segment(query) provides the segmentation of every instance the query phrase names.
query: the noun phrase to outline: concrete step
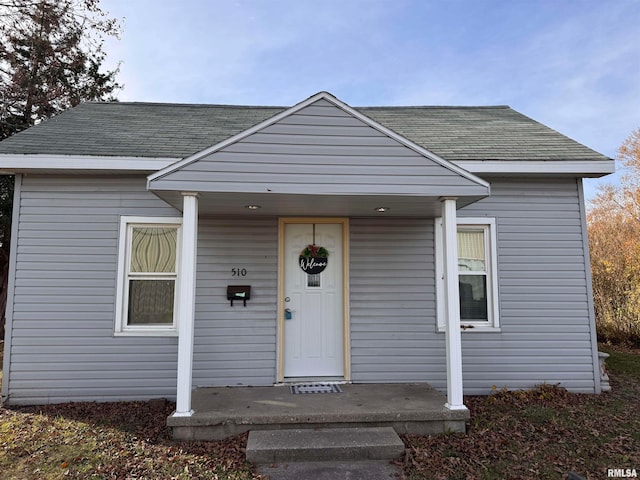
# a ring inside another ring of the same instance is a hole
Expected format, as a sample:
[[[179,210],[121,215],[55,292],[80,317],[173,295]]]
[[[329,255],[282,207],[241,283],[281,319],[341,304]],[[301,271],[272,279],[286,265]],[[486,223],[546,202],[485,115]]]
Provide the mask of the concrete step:
[[[389,460],[397,457],[404,451],[404,444],[392,427],[359,427],[357,428],[297,429],[269,430],[252,430],[249,434],[246,452],[247,461],[257,464],[263,464],[283,462],[357,460],[382,459]]]
[[[219,440],[254,430],[311,429],[371,427],[390,427],[399,433],[433,435],[451,431],[464,432],[470,416],[469,410],[450,410],[444,407],[446,396],[426,384],[342,384],[343,393],[292,395],[288,387],[225,387],[197,388],[193,393],[193,415],[187,417],[171,415],[167,420],[167,425],[173,429],[173,438],[177,440]]]
[[[307,462],[295,462],[257,465],[257,472],[271,480],[338,480],[342,479],[361,480],[397,480],[400,476],[400,468],[394,465],[388,460],[358,460]]]

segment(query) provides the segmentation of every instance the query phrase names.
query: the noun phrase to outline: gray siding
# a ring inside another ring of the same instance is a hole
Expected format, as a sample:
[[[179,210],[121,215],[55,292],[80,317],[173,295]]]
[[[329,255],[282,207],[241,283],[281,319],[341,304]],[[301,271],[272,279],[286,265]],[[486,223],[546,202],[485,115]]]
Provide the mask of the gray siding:
[[[17,250],[17,263],[9,380],[10,402],[15,404],[52,403],[71,400],[125,400],[175,396],[176,385],[177,337],[114,337],[114,319],[119,220],[121,215],[152,216],[181,216],[179,212],[146,191],[144,178],[53,178],[25,176],[22,188]],[[275,378],[276,350],[277,219],[211,219],[200,217],[194,360],[194,385],[272,385]],[[225,297],[228,284],[252,284],[252,299],[246,308],[237,305],[231,308]],[[233,267],[247,268],[247,277],[232,277]]]
[[[181,214],[145,190],[145,178],[44,177],[29,175],[23,177],[17,244],[17,259],[13,319],[11,334],[11,357],[9,377],[9,402],[17,404],[51,403],[70,400],[122,400],[175,395],[176,381],[177,338],[113,337],[119,219],[121,215],[176,216]]]
[[[388,195],[419,194],[444,195],[483,195],[487,193],[486,188],[421,155],[324,100],[320,100],[239,141],[150,182],[152,189],[167,190],[189,190],[215,192],[255,192],[337,194]]]
[[[432,219],[368,219],[351,219],[351,255],[350,276],[351,302],[350,306],[351,334],[352,378],[354,382],[429,382],[437,388],[446,387],[446,370],[444,366],[444,336],[436,334],[434,254],[434,223]]]
[[[497,220],[498,256],[501,333],[463,333],[463,365],[465,393],[486,393],[491,385],[522,388],[545,382],[553,384],[558,383],[574,391],[592,393],[594,389],[594,376],[587,286],[578,187],[574,179],[543,181],[497,181],[492,184],[492,196],[461,210],[460,216],[495,216]]]
[[[193,384],[204,386],[273,385],[276,377],[277,245],[278,220],[274,218],[231,218],[215,219],[201,218],[199,229],[196,318],[195,328]],[[232,308],[226,297],[226,285],[252,285],[251,298],[245,307],[237,301]],[[246,277],[233,276],[232,268],[246,269]]]
[[[542,383],[560,383],[573,391],[594,392],[594,379],[585,264],[577,185],[574,179],[554,181],[497,181],[492,183],[492,196],[459,211],[459,216],[495,216],[497,225],[499,292],[501,332],[482,333],[470,331],[462,333],[464,387],[466,394],[487,394],[493,384],[498,387],[523,388]],[[437,388],[446,390],[446,370],[443,333],[435,333],[435,278],[433,256],[433,220],[353,219],[351,225],[351,299],[352,377],[356,382],[386,382],[427,381]]]
[[[175,395],[177,338],[113,337],[119,217],[123,215],[177,216],[181,214],[145,190],[143,178],[42,177],[31,175],[24,177],[17,234],[16,273],[10,361],[9,386],[11,403],[41,403],[71,400],[116,400]],[[593,392],[594,380],[585,265],[577,183],[571,179],[554,181],[497,181],[492,184],[492,196],[460,211],[459,216],[492,216],[497,224],[501,333],[463,332],[463,362],[465,394],[487,393],[492,385],[519,388],[546,382],[559,383],[575,391]],[[351,355],[354,382],[429,382],[437,388],[446,389],[444,334],[436,332],[433,219],[387,218],[352,218],[350,223]],[[277,224],[274,218],[207,218],[203,212],[200,219],[193,385],[271,385],[276,373]],[[225,295],[228,284],[251,284],[253,293],[247,307],[230,307]],[[232,277],[231,268],[247,268],[247,277]]]

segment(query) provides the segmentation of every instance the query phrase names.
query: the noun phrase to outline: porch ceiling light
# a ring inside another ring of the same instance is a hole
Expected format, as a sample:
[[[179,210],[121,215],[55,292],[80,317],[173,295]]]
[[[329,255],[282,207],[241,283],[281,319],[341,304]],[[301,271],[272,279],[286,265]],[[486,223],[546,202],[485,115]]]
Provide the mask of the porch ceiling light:
[[[381,206],[382,207],[376,207],[374,210],[379,213],[383,213],[389,211],[390,209],[389,207],[385,207]]]
[[[251,205],[247,205],[244,207],[250,210],[257,210],[261,208],[261,206],[259,205],[249,204]]]

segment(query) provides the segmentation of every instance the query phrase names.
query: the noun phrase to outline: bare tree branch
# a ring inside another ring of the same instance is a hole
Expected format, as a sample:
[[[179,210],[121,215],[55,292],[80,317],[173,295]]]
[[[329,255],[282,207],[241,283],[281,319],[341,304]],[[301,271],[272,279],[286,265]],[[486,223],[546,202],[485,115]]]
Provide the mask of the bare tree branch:
[[[120,24],[99,8],[99,0],[0,0],[0,140],[61,112],[86,100],[110,99],[115,91],[120,87],[116,81],[118,70],[102,71],[101,67],[105,57],[102,45],[105,36],[118,36]],[[0,287],[0,315],[4,314],[2,292],[6,290],[6,261],[9,257],[9,244],[13,177],[0,176],[0,273],[2,280]],[[3,315],[0,330],[5,321]]]
[[[617,343],[622,342],[640,344],[640,187],[640,128],[632,133],[619,149],[619,156],[628,172],[623,176],[619,185],[608,184],[601,187],[595,198],[590,202],[588,217],[588,231],[591,254],[591,264],[597,328],[600,339]]]

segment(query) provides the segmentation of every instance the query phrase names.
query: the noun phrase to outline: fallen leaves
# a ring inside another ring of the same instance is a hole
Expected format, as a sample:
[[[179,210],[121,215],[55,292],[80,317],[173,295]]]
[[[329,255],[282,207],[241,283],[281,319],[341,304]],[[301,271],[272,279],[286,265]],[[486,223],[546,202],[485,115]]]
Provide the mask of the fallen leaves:
[[[589,478],[605,478],[607,468],[638,468],[640,464],[640,396],[639,355],[631,351],[623,355],[624,364],[612,363],[611,382],[613,391],[599,396],[572,394],[554,385],[543,385],[535,390],[514,392],[496,389],[491,396],[466,397],[465,402],[471,411],[471,422],[467,434],[454,433],[435,436],[404,435],[405,453],[396,463],[402,468],[404,479],[411,479],[565,479],[570,470]],[[179,479],[243,480],[263,478],[245,460],[247,434],[216,442],[172,442],[165,420],[175,407],[169,401],[149,402],[91,403],[71,403],[40,407],[0,408],[0,470],[2,479],[102,479],[106,480]]]
[[[604,478],[607,468],[632,468],[640,464],[640,416],[639,410],[640,384],[635,378],[621,375],[611,375],[613,391],[599,396],[575,394],[553,385],[542,385],[535,389],[526,391],[497,390],[489,397],[466,397],[465,404],[471,409],[471,423],[466,434],[431,436],[403,435],[406,446],[404,457],[396,462],[402,467],[404,479],[520,479],[529,478],[564,479],[571,470],[589,478]],[[629,388],[635,393],[629,396]]]
[[[165,418],[173,412],[174,405],[168,402],[120,402],[116,403],[71,403],[38,407],[12,408],[0,408],[0,476],[4,479],[83,479],[90,478],[115,480],[126,479],[231,479],[235,480],[260,479],[253,466],[245,462],[246,434],[218,442],[172,442]]]

